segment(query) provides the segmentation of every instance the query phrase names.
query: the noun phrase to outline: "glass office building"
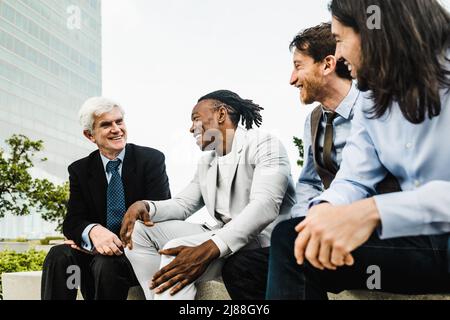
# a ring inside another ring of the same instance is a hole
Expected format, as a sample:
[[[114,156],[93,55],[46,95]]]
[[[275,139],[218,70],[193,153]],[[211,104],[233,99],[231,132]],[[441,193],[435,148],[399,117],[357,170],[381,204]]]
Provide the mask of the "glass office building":
[[[86,97],[101,95],[101,17],[99,0],[0,0],[0,138],[3,140],[15,133],[22,133],[34,139],[44,140],[46,162],[38,165],[44,170],[55,177],[67,179],[67,166],[73,161],[87,154],[93,148],[82,136],[76,113]]]
[[[4,140],[14,134],[23,134],[35,140],[44,140],[45,151],[38,156],[47,158],[47,162],[36,161],[38,174],[59,182],[68,179],[67,167],[70,163],[88,154],[95,147],[83,137],[77,116],[78,109],[88,97],[101,95],[101,0],[0,0],[0,147],[5,148]]]

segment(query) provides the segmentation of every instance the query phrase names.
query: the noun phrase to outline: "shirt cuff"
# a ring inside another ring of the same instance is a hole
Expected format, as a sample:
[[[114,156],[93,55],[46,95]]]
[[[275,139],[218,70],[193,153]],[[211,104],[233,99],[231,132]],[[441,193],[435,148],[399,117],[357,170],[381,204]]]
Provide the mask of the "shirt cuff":
[[[338,193],[333,190],[329,189],[326,191],[321,195],[313,199],[309,202],[309,208],[310,208],[321,203],[325,202],[329,203],[334,206],[346,205],[347,204]]]
[[[408,197],[408,202],[402,201],[402,196],[406,197],[409,192],[402,192],[401,194],[395,193],[375,196],[374,199],[380,216],[381,226],[377,229],[380,239],[386,239],[410,236],[418,236],[423,235],[423,226],[427,223],[426,220],[425,211],[421,209],[420,202],[418,197]]]
[[[82,234],[82,240],[81,245],[82,249],[84,249],[88,251],[93,251],[93,246],[89,236],[89,234],[93,227],[97,226],[99,224],[89,224],[84,230]]]
[[[311,209],[313,207],[323,203],[329,203],[329,202],[322,200],[312,200],[309,205],[309,209]]]
[[[215,235],[213,235],[211,239],[216,245],[219,248],[220,252],[220,258],[222,258],[230,254],[231,252],[231,251],[228,246],[219,236]]]
[[[307,216],[308,208],[305,209],[304,207],[297,204],[291,209],[291,218],[298,218]]]
[[[145,200],[145,202],[149,205],[150,211],[149,209],[150,220],[154,220],[153,219],[156,214],[156,206],[154,202],[152,201]]]

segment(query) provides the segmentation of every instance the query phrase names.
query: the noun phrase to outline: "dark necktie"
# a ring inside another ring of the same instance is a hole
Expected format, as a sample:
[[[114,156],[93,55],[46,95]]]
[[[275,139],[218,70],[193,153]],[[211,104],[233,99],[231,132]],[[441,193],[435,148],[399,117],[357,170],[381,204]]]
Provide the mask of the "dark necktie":
[[[125,203],[125,198],[123,185],[121,177],[119,173],[118,168],[120,166],[121,160],[117,160],[108,162],[106,167],[106,171],[111,174],[111,178],[107,190],[107,229],[117,234],[119,233],[121,226],[122,220],[126,210]]]
[[[337,113],[326,113],[327,121],[325,131],[325,135],[323,151],[323,160],[324,166],[328,171],[333,172],[337,169],[336,168],[334,164],[332,159],[333,137],[333,122],[337,115]]]

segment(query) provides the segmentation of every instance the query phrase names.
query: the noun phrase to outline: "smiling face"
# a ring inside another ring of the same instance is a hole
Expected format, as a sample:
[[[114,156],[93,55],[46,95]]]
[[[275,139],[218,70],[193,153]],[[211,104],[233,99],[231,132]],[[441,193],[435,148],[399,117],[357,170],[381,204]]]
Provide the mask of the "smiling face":
[[[95,116],[94,121],[93,130],[92,132],[84,131],[85,136],[90,140],[97,145],[101,153],[110,160],[114,160],[125,147],[127,140],[127,131],[123,116],[119,108],[115,107],[111,111],[104,113],[99,116]]]
[[[194,108],[191,115],[192,125],[189,131],[193,134],[197,144],[203,152],[204,151],[215,150],[218,144],[223,139],[220,139],[221,133],[219,123],[220,114],[215,106],[215,101],[211,100],[204,100],[197,104]]]
[[[337,43],[336,52],[336,58],[338,59],[342,58],[346,60],[346,63],[351,73],[352,78],[356,79],[358,71],[361,65],[361,36],[357,33],[350,27],[345,26],[334,17],[333,16],[332,23],[332,32],[335,37]]]
[[[290,84],[296,87],[300,90],[300,98],[303,104],[311,104],[319,100],[323,85],[323,77],[321,71],[321,63],[315,63],[313,58],[303,53],[297,49],[295,49],[293,57],[294,70],[292,72]]]

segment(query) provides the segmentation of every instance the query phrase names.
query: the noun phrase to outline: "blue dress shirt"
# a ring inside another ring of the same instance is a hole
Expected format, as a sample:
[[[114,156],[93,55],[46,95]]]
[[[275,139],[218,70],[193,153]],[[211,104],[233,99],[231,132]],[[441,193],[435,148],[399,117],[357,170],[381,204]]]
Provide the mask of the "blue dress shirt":
[[[450,142],[446,139],[450,139],[450,88],[440,90],[442,109],[440,116],[426,120],[420,124],[412,124],[404,118],[397,103],[394,102],[391,112],[376,120],[368,119],[364,112],[373,106],[368,93],[364,94],[366,101],[363,108],[357,108],[352,123],[352,132],[343,151],[343,160],[339,171],[329,190],[310,202],[311,206],[323,200],[334,205],[346,205],[374,195],[376,185],[386,177],[387,170],[395,176],[401,185],[403,192],[374,196],[381,219],[380,237],[384,239],[399,237],[440,234],[450,232]]]
[[[297,203],[292,209],[291,213],[293,218],[302,217],[306,215],[310,201],[321,194],[324,190],[323,184],[316,170],[314,162],[311,132],[311,113],[307,118],[305,124],[303,143],[304,143],[305,157],[304,165],[298,181],[296,185],[296,197]],[[332,159],[337,168],[339,167],[342,159],[342,151],[346,143],[347,138],[350,134],[351,128],[351,121],[353,117],[353,108],[358,108],[363,101],[359,92],[354,83],[352,85],[350,91],[335,111],[338,115],[333,122],[333,131],[334,129],[333,142],[334,148],[332,152]],[[326,121],[328,112],[323,110],[324,116],[322,119],[318,132],[317,142],[320,155],[319,159],[322,159]]]

